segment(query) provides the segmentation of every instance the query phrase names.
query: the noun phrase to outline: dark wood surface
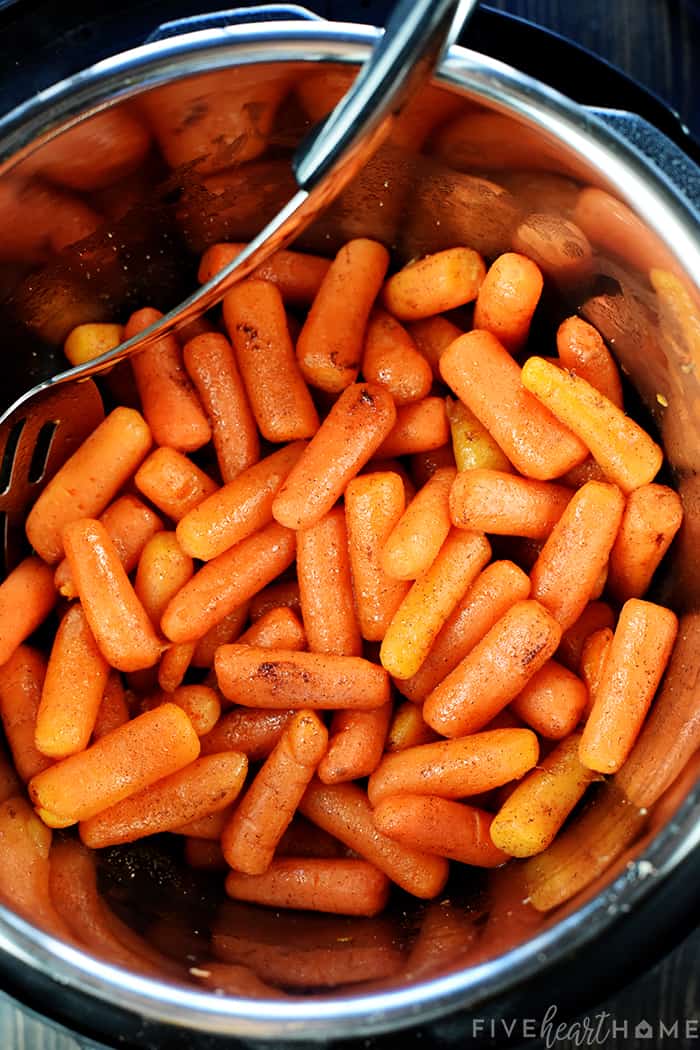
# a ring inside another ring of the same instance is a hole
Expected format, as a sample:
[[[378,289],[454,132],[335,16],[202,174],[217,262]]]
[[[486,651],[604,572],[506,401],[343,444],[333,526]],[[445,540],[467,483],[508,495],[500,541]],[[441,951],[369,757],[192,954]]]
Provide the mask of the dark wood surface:
[[[700,97],[696,67],[700,54],[700,3],[695,0],[490,0],[491,6],[524,17],[567,36],[615,64],[670,103],[693,132],[700,138]],[[571,1050],[581,1046],[618,1047],[622,1050],[649,1050],[700,1046],[700,931],[689,934],[686,941],[649,973],[587,1015],[591,1027],[595,1029],[599,1009],[609,1014],[600,1028],[601,1038],[582,1042],[575,1029],[555,1044],[558,1050]],[[5,998],[0,996],[0,1050],[84,1050],[87,1044],[44,1024]],[[647,1028],[634,1033],[641,1021],[651,1026],[651,1036]],[[541,78],[547,80],[547,69],[541,69]],[[670,1033],[678,1022],[677,1035]]]

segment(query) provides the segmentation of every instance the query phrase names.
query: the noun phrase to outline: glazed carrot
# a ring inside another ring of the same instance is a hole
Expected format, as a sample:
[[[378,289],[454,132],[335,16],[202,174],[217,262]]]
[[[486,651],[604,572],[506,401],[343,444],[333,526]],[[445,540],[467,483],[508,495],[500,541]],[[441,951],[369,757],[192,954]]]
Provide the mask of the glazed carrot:
[[[530,729],[503,729],[478,733],[455,739],[426,744],[385,756],[378,768],[369,779],[368,792],[370,803],[376,807],[381,800],[389,796],[407,794],[437,795],[443,798],[459,799],[487,791],[521,777],[538,762],[539,749],[536,735]]]
[[[355,784],[324,785],[315,779],[308,787],[299,807],[304,816],[335,837],[383,872],[394,882],[413,895],[428,899],[440,893],[447,879],[448,866],[445,860],[396,843],[380,832],[374,825],[372,810],[366,793]]]
[[[682,522],[683,510],[679,494],[665,485],[651,484],[639,487],[628,496],[619,531],[610,555],[609,584],[611,592],[618,601],[623,602],[632,597],[638,598],[646,593],[655,571],[670,545]]]
[[[295,356],[281,295],[277,287],[266,281],[248,280],[238,283],[224,298],[223,311],[224,321],[235,350],[236,358],[256,422],[263,437],[272,442],[283,442],[312,437],[318,428],[318,415]]]
[[[347,915],[372,916],[382,911],[388,899],[389,881],[386,875],[373,865],[364,860],[346,859],[281,858],[272,860],[265,873],[251,875],[232,870],[226,878],[226,891],[231,897],[277,908],[291,908]]]
[[[582,487],[589,480],[603,481],[607,480],[604,472],[590,454],[582,463],[568,471],[559,479],[565,486],[575,489]]]
[[[361,238],[346,242],[333,261],[314,300],[297,342],[297,356],[301,370],[307,382],[331,393],[338,393],[355,382],[360,367],[364,337],[370,310],[381,287],[389,262],[389,255],[383,245],[375,241]]]
[[[184,859],[186,864],[198,870],[217,871],[229,871],[218,841],[210,841],[189,836],[185,838],[184,853]]]
[[[147,498],[172,519],[177,522],[190,510],[196,506],[217,489],[217,484],[185,456],[176,450],[169,448],[157,448],[145,461],[135,475],[135,485]]]
[[[663,457],[661,449],[643,429],[612,402],[577,374],[564,371],[540,358],[534,357],[528,360],[522,370],[522,382],[525,389],[537,397],[555,416],[587,445],[594,458],[603,469],[608,479],[618,485],[626,493],[651,482],[660,468]]]
[[[578,755],[580,734],[570,734],[518,784],[493,819],[490,830],[493,843],[510,856],[525,857],[540,853],[549,846],[569,814],[582,797],[589,783],[595,778],[595,774],[580,763]]]
[[[396,421],[377,451],[377,456],[390,458],[397,456],[410,455],[439,448],[448,442],[450,435],[444,400],[438,397],[427,397],[419,401],[399,407],[396,414]]]
[[[193,643],[180,643],[180,645],[194,644],[194,649],[191,662],[193,667],[213,669],[215,652],[220,645],[229,643],[238,639],[245,624],[248,616],[249,602],[244,602],[237,606],[222,620],[211,628],[199,639]]]
[[[401,321],[414,321],[444,312],[472,301],[476,298],[486,273],[483,260],[478,253],[469,248],[457,247],[435,253],[406,266],[387,281],[381,298],[387,310]]]
[[[215,690],[203,684],[180,685],[167,699],[183,709],[188,716],[198,737],[206,735],[211,732],[218,721],[221,713],[221,703]]]
[[[90,740],[109,674],[109,667],[96,642],[80,603],[69,607],[57,630],[49,659],[36,721],[35,742],[38,750],[52,758],[60,759],[85,749]]]
[[[62,532],[66,525],[80,518],[102,513],[118,491],[140,465],[152,442],[149,428],[143,418],[133,409],[118,407],[92,433],[54,476],[38,498],[27,518],[26,533],[33,548],[50,564],[58,562],[63,556]]]
[[[72,329],[64,342],[64,354],[73,366],[84,364],[103,354],[117,347],[124,339],[123,326],[118,324],[93,323],[79,325]]]
[[[330,266],[329,260],[320,256],[295,251],[281,250],[274,253],[253,271],[250,276],[277,285],[285,303],[307,306],[312,303]],[[238,255],[245,245],[241,243],[224,243],[211,245],[201,258],[198,274],[198,278],[201,283],[207,282]]]
[[[555,652],[561,636],[561,629],[555,620],[540,603],[529,601],[516,602],[494,625],[461,662],[426,698],[423,708],[423,716],[429,725],[444,736],[460,736],[480,730],[503,708],[521,692],[536,673]]]
[[[375,457],[368,462],[362,469],[361,474],[367,474],[394,473],[398,475],[403,483],[406,501],[413,499],[416,493],[416,485],[408,469],[400,459],[396,458],[379,458]]]
[[[394,615],[382,642],[380,657],[383,665],[392,675],[401,678],[408,678],[417,672],[427,656],[438,633],[460,599],[490,558],[491,551],[487,539],[481,534],[452,529],[431,566],[413,585]]]
[[[528,337],[531,321],[543,290],[543,276],[537,264],[524,255],[514,252],[509,252],[500,256],[490,267],[480,288],[476,301],[474,317],[474,328],[489,331],[511,353],[517,353],[524,345]]]
[[[294,709],[308,708],[370,710],[381,706],[389,700],[389,678],[384,669],[360,657],[276,650],[234,644],[220,647],[215,658],[215,668],[220,690],[228,699],[247,707]]]
[[[157,662],[163,647],[143,606],[136,595],[104,526],[97,520],[86,518],[75,521],[66,527],[63,535],[66,554],[87,621],[101,651],[110,665],[118,670],[133,671],[153,666]]]
[[[309,651],[349,656],[362,656],[362,639],[354,605],[345,514],[342,507],[336,507],[312,526],[297,533],[297,574],[300,588],[301,608]]]
[[[31,923],[51,934],[69,942],[73,940],[68,928],[54,907],[49,890],[49,854],[52,842],[52,832],[43,825],[24,798],[13,797],[0,804],[0,899],[2,903]]]
[[[199,839],[203,841],[214,842],[218,844],[224,829],[229,821],[233,812],[235,804],[232,803],[207,815],[178,826],[172,829],[174,833]],[[223,748],[215,753],[219,754],[223,751],[229,751],[229,748]]]
[[[493,844],[489,835],[492,815],[483,810],[433,795],[405,795],[383,799],[373,810],[374,824],[383,834],[404,845],[473,866],[486,868],[497,867],[508,859],[507,855]]]
[[[587,704],[583,711],[586,719],[590,714],[594,702],[599,690],[605,665],[613,638],[613,630],[609,627],[603,627],[591,633],[584,642],[580,664],[580,672],[588,692]]]
[[[183,349],[183,359],[186,370],[196,389],[209,421],[220,472],[224,482],[229,482],[259,459],[260,443],[256,425],[231,345],[220,332],[201,333],[186,343]]]
[[[584,460],[588,451],[581,441],[557,420],[535,397],[522,387],[520,368],[494,336],[482,330],[475,330],[460,337],[443,354],[440,365],[443,378],[485,427],[520,473],[539,480],[549,480],[557,477]]]
[[[508,472],[512,469],[508,459],[495,441],[473,413],[461,402],[448,397],[446,401],[446,411],[450,427],[452,444],[456,464],[458,471],[466,471],[479,468]]]
[[[620,375],[616,364],[596,328],[578,316],[572,316],[564,321],[558,328],[556,338],[559,358],[564,368],[576,373],[621,409],[623,405],[623,396]]]
[[[588,691],[582,680],[554,660],[548,660],[530,680],[511,704],[511,710],[524,722],[545,738],[559,740],[565,738],[576,728],[585,712],[588,699]]]
[[[381,554],[384,544],[403,513],[405,504],[405,488],[398,474],[391,472],[380,472],[365,475],[350,482],[345,492],[345,509],[353,587],[359,625],[363,638],[372,641],[381,641],[390,622],[409,589],[409,584],[388,577],[381,567]]]
[[[584,729],[579,751],[581,761],[590,768],[605,773],[615,772],[623,765],[639,733],[669,659],[678,630],[678,620],[673,612],[653,603],[630,598],[622,608],[592,710]]]
[[[161,520],[151,509],[134,496],[126,495],[114,501],[99,518],[111,539],[127,574],[135,568],[146,542],[157,532],[164,528]],[[67,559],[63,558],[56,569],[54,577],[54,585],[64,597],[71,599],[77,595]]]
[[[432,742],[437,738],[437,734],[427,724],[423,718],[421,709],[418,705],[406,700],[395,709],[386,738],[385,747],[386,752],[399,751],[426,743]]]
[[[381,558],[381,567],[387,575],[395,579],[415,580],[426,571],[434,561],[450,531],[449,496],[456,472],[453,468],[438,469],[412,501],[391,532],[383,547]]]
[[[502,535],[522,536],[538,540],[546,539],[561,516],[573,493],[569,488],[549,482],[527,479],[494,470],[473,469],[458,474],[451,488],[449,502],[452,523],[458,527]]]
[[[46,671],[46,661],[38,651],[22,644],[0,668],[0,713],[6,738],[11,751],[15,767],[21,779],[25,782],[52,765],[53,761],[38,750],[35,743],[35,728]]]
[[[282,448],[249,467],[188,512],[177,525],[177,538],[181,548],[193,557],[206,561],[216,557],[272,521],[272,504],[279,489],[306,447],[306,442],[297,441]]]
[[[238,638],[238,644],[246,644],[263,648],[301,650],[306,648],[306,635],[300,621],[290,608],[282,606],[273,609],[265,613]]]
[[[434,378],[440,380],[439,361],[445,349],[458,337],[463,334],[462,330],[446,318],[438,315],[411,322],[406,328],[412,337],[417,348],[430,364]]]
[[[211,439],[211,429],[195,391],[183,366],[181,349],[175,336],[169,334],[130,358],[144,415],[157,444],[185,452],[199,449]],[[158,310],[144,308],[132,314],[125,328],[125,339],[132,338],[163,316]]]
[[[583,612],[593,592],[601,572],[605,567],[621,521],[624,505],[622,494],[615,485],[591,481],[575,493],[545,544],[531,572],[532,596],[548,609],[566,631],[576,622]]]
[[[562,289],[580,288],[591,279],[593,272],[593,254],[590,242],[580,227],[557,211],[555,207],[550,210],[533,211],[519,224],[512,237],[512,249],[537,265],[542,273]]]
[[[579,672],[584,643],[590,634],[599,629],[613,627],[616,621],[616,617],[611,607],[607,603],[599,601],[589,602],[573,625],[564,632],[557,654],[557,659],[572,671]]]
[[[277,744],[284,731],[296,713],[291,710],[271,710],[240,707],[225,713],[214,728],[206,735],[201,738],[201,754],[214,754],[221,751],[234,750],[245,754],[253,762],[266,758]]]
[[[89,818],[82,820],[79,827],[81,839],[89,848],[99,848],[133,841],[151,834],[167,831],[220,809],[234,801],[242,788],[247,769],[247,758],[236,752],[226,752],[199,758],[186,767],[163,778]]]
[[[349,482],[375,453],[395,423],[396,411],[392,397],[382,388],[371,384],[353,384],[343,391],[300,459],[292,470],[273,503],[273,514],[280,523],[294,529],[307,528],[319,521],[332,507]]]
[[[389,701],[383,706],[370,711],[338,711],[334,713],[329,734],[328,748],[318,767],[318,777],[323,783],[331,784],[354,780],[370,775],[378,765],[381,759],[393,706]]]
[[[221,845],[227,863],[233,868],[248,875],[260,875],[268,869],[281,836],[290,822],[327,746],[328,734],[320,718],[313,711],[300,711],[290,722],[236,809],[222,836]]]
[[[31,556],[26,558],[10,572],[0,586],[0,665],[5,664],[22,643],[45,619],[54,607],[57,597],[54,585],[52,571],[37,557]]]
[[[201,568],[170,602],[161,621],[162,630],[169,639],[177,643],[196,641],[287,568],[295,558],[295,537],[293,532],[274,522],[256,533],[248,537]]]
[[[158,685],[165,693],[171,693],[180,686],[188,669],[192,663],[196,647],[195,642],[170,645],[162,655],[158,667]]]
[[[140,715],[90,746],[87,750],[72,756],[34,776],[29,786],[30,797],[43,821],[52,827],[65,827],[90,817],[193,762],[199,755],[199,741],[186,714],[175,705],[166,703],[150,712]]]
[[[170,600],[191,578],[194,572],[194,566],[192,558],[182,550],[174,532],[163,531],[154,535],[146,544],[139,560],[134,587],[135,593],[156,629],[159,627],[162,615]]]
[[[109,675],[95,719],[91,738],[93,743],[130,720],[130,712],[121,678],[118,672],[112,671]]]
[[[410,334],[392,315],[376,307],[371,313],[367,327],[361,369],[365,380],[384,386],[393,397],[397,406],[421,400],[428,394],[432,385],[433,375],[430,365],[424,356],[418,351]]]
[[[288,579],[269,585],[254,596],[251,601],[249,610],[251,623],[253,624],[269,611],[283,606],[291,609],[297,616],[301,616],[301,605],[299,587],[297,580]]]

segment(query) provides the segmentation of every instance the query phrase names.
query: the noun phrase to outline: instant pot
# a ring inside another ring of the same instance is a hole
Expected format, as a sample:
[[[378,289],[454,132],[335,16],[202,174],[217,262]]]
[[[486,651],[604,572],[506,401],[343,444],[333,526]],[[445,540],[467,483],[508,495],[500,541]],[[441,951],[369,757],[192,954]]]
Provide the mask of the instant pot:
[[[518,20],[481,8],[458,47],[450,49],[426,95],[428,147],[435,129],[466,114],[495,110],[508,121],[503,149],[469,158],[437,156],[419,143],[392,140],[322,218],[301,236],[300,247],[330,252],[350,235],[382,238],[400,261],[456,243],[471,244],[490,258],[509,247],[517,220],[533,210],[567,220],[580,185],[592,185],[624,202],[623,215],[643,220],[643,242],[615,240],[615,229],[592,239],[593,265],[565,281],[552,265],[539,337],[575,308],[600,327],[628,379],[630,404],[657,428],[684,502],[686,521],[657,588],[682,618],[680,641],[654,714],[640,743],[655,772],[641,784],[628,777],[619,790],[636,815],[607,858],[581,856],[580,892],[547,915],[505,911],[488,950],[449,944],[429,972],[291,998],[244,999],[132,974],[55,940],[4,908],[0,908],[0,972],[3,988],[39,1013],[111,1046],[185,1048],[318,1043],[389,1048],[410,1037],[446,1047],[509,1041],[500,1018],[540,1018],[553,1003],[562,1016],[585,1009],[649,966],[698,921],[697,883],[700,872],[700,788],[693,758],[698,732],[693,700],[700,672],[697,547],[700,434],[697,309],[700,298],[700,179],[697,149],[671,110],[587,53]],[[195,3],[110,4],[104,13],[78,2],[58,17],[49,3],[10,5],[0,12],[4,118],[0,119],[0,187],[19,186],[8,230],[42,221],[24,190],[39,183],[78,200],[97,220],[76,242],[56,243],[49,234],[4,250],[0,268],[0,316],[6,337],[4,401],[62,367],[61,343],[70,328],[81,321],[119,319],[148,295],[164,309],[193,287],[197,254],[216,239],[247,240],[290,194],[289,156],[312,122],[294,90],[303,79],[330,68],[342,74],[368,57],[390,5],[382,3],[254,7],[213,14]],[[150,138],[134,168],[99,186],[80,186],[52,162],[64,132],[115,104],[149,127],[148,110],[178,98],[199,104],[214,92],[246,92],[254,122],[271,83],[279,87],[262,146],[247,153],[245,141],[222,167],[192,162]],[[184,872],[170,838],[104,852],[100,882],[106,901],[141,933],[168,920],[171,954],[198,963],[213,923],[259,925],[262,936],[304,940],[304,919],[214,911],[221,881]],[[498,887],[472,878],[449,885],[450,907],[488,931]],[[412,941],[422,913],[398,897],[381,930],[399,950]],[[688,312],[679,318],[649,283],[649,265],[658,265],[677,280]],[[678,709],[689,710],[671,753],[654,755],[653,718],[672,718]],[[607,804],[602,792],[567,833]]]

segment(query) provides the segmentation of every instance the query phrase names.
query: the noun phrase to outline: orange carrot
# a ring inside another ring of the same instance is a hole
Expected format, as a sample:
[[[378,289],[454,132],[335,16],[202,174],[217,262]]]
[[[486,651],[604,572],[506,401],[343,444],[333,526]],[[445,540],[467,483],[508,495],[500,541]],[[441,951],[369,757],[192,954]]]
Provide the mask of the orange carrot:
[[[453,737],[475,732],[485,726],[496,714],[516,697],[556,650],[562,631],[555,620],[540,603],[529,601],[515,603],[462,661],[426,698],[422,714],[428,724],[443,735]]]
[[[370,317],[366,333],[362,363],[362,372],[365,380],[384,386],[393,397],[397,406],[421,400],[428,394],[432,385],[433,374],[429,363],[417,349],[413,340],[407,330],[389,314],[382,310],[374,309]]]
[[[182,550],[174,533],[162,531],[156,534],[146,544],[139,560],[134,587],[137,596],[154,626],[158,628],[164,611],[172,597],[191,579],[194,569],[192,558]]]
[[[280,292],[276,286],[266,281],[248,280],[237,284],[224,298],[223,313],[224,321],[235,350],[238,363],[251,407],[262,436],[271,442],[283,442],[312,437],[318,428],[318,415],[296,359]]]
[[[198,870],[217,871],[225,871],[229,870],[223,855],[219,842],[191,837],[185,837],[184,856],[185,863]]]
[[[235,644],[220,647],[215,658],[215,669],[220,688],[225,697],[247,707],[294,709],[308,708],[370,710],[381,706],[389,700],[389,678],[384,669],[359,657],[277,650]]]
[[[236,870],[251,875],[260,875],[268,869],[281,836],[290,822],[327,746],[328,734],[320,718],[313,711],[300,711],[285,728],[280,739],[237,807],[222,836],[221,845],[227,863]]]
[[[46,671],[46,661],[38,651],[22,644],[7,662],[0,667],[0,713],[6,738],[11,751],[15,767],[21,779],[25,782],[52,765],[53,761],[38,750],[35,743],[35,728]]]
[[[362,238],[348,241],[336,255],[317,293],[297,342],[297,355],[303,375],[310,384],[332,393],[338,393],[355,382],[361,362],[363,342],[370,310],[381,287],[389,262],[389,256],[384,246],[375,241]],[[348,295],[348,288],[352,288],[352,294]]]
[[[652,603],[630,598],[622,608],[592,710],[584,729],[579,751],[581,760],[587,767],[605,773],[615,772],[623,765],[639,733],[669,659],[678,629],[678,620],[670,610]]]
[[[406,795],[383,799],[372,812],[375,826],[385,835],[404,845],[473,866],[488,868],[497,867],[508,860],[508,855],[494,845],[489,836],[492,815],[481,809],[432,795]]]
[[[43,821],[52,827],[65,827],[90,817],[193,762],[199,755],[199,741],[186,714],[175,705],[167,703],[132,720],[90,746],[87,750],[69,757],[34,776],[29,785],[30,797]]]
[[[169,334],[132,357],[131,362],[144,415],[151,429],[156,444],[177,449],[184,452],[199,449],[211,439],[211,429],[195,391],[183,366],[181,351],[176,337]],[[132,314],[125,328],[125,338],[130,339],[161,318],[162,314],[157,310],[146,308]]]
[[[362,640],[354,605],[345,515],[342,507],[336,507],[312,526],[297,533],[297,572],[300,590],[301,608],[309,651],[349,656],[362,656]]]
[[[577,489],[583,486],[589,480],[606,481],[606,477],[603,471],[590,454],[584,461],[577,466],[566,472],[560,479],[561,483],[573,489]]]
[[[212,731],[219,719],[221,712],[221,703],[215,690],[203,684],[181,685],[173,693],[167,696],[167,700],[182,708],[188,716],[198,737],[203,737]]]
[[[118,324],[89,323],[78,325],[71,330],[64,343],[64,352],[71,365],[77,366],[88,362],[108,351],[117,347],[124,339],[123,326]]]
[[[177,522],[189,511],[195,507],[218,488],[216,483],[179,451],[169,448],[157,448],[145,461],[135,475],[135,485],[147,498],[172,519]]]
[[[118,672],[112,671],[109,675],[97,713],[93,727],[92,738],[93,743],[130,720],[130,712],[121,678]]]
[[[370,711],[343,710],[335,712],[332,720],[327,750],[318,767],[318,777],[324,784],[334,784],[369,776],[379,764],[383,751],[393,704],[389,701],[382,706]]]
[[[562,366],[579,375],[622,410],[623,404],[623,395],[619,371],[612,356],[599,333],[593,326],[578,316],[573,316],[562,322],[557,331],[557,349]]]
[[[320,256],[295,251],[281,250],[274,253],[251,273],[251,277],[266,281],[277,285],[285,302],[294,305],[308,306],[312,303],[330,266],[330,261]],[[224,243],[212,245],[201,258],[198,274],[199,282],[204,283],[212,278],[238,255],[245,245],[240,243]]]
[[[381,457],[391,457],[415,454],[440,448],[448,442],[450,435],[444,400],[438,397],[427,397],[419,401],[402,406],[397,410],[395,423],[377,450],[377,455]]]
[[[273,514],[280,523],[294,529],[307,528],[319,521],[332,507],[349,482],[375,453],[397,419],[392,397],[382,388],[371,384],[353,384],[343,391],[300,459],[292,470],[273,503]]]
[[[609,627],[603,627],[591,633],[584,642],[580,664],[580,672],[588,692],[587,702],[584,711],[585,719],[589,716],[599,690],[605,665],[613,638],[613,630]]]
[[[558,740],[565,738],[576,728],[585,712],[588,699],[588,693],[585,685],[578,677],[554,660],[548,660],[530,680],[512,703],[511,708],[516,715],[543,737]]]
[[[249,602],[244,602],[237,606],[222,620],[211,628],[199,639],[193,643],[180,643],[180,645],[194,644],[194,649],[191,662],[194,667],[212,669],[214,664],[214,658],[216,651],[220,645],[227,644],[238,639],[247,619],[249,606]]]
[[[192,663],[197,643],[191,642],[171,645],[162,655],[158,667],[158,685],[165,693],[171,693],[180,686],[188,669]]]
[[[117,407],[83,443],[54,476],[41,494],[28,515],[25,529],[30,542],[43,559],[51,564],[58,562],[63,556],[62,532],[66,525],[82,517],[100,514],[141,463],[151,444],[150,430],[143,418],[133,409]]]
[[[252,875],[231,871],[226,880],[226,892],[234,898],[253,902],[276,908],[289,908],[359,916],[373,916],[382,911],[388,899],[389,881],[386,875],[367,861],[352,859],[313,859],[281,858],[272,861],[265,873]]]
[[[199,839],[203,841],[219,843],[223,831],[230,819],[234,809],[234,804],[230,804],[205,816],[178,826],[172,829],[174,833]],[[216,754],[230,750],[227,748],[222,748]]]
[[[306,648],[306,636],[302,625],[297,617],[290,608],[282,606],[271,609],[265,613],[238,638],[238,644],[246,644],[263,648],[301,650]]]
[[[549,482],[522,478],[495,470],[473,469],[458,474],[451,488],[449,502],[452,523],[459,527],[501,535],[522,536],[538,540],[547,538],[553,527],[560,518],[573,493],[566,487]]]
[[[443,354],[440,364],[442,377],[485,427],[520,473],[539,480],[556,478],[584,460],[588,450],[572,432],[564,426],[532,395],[521,386],[521,368],[492,334],[481,330],[475,330],[460,337]]]
[[[469,408],[463,402],[447,397],[446,402],[446,410],[451,432],[451,442],[456,466],[459,471],[467,471],[480,468],[506,472],[513,470],[507,458],[494,439]]]
[[[558,213],[555,207],[551,210],[534,211],[527,215],[514,232],[512,240],[513,249],[537,265],[544,276],[564,290],[582,288],[593,276],[593,254],[591,244],[583,231],[575,223]]]
[[[18,648],[46,618],[53,608],[57,600],[52,571],[36,557],[30,556],[22,561],[5,579],[0,586],[0,666],[6,663]]]
[[[406,700],[395,709],[388,731],[385,746],[387,752],[399,751],[426,743],[433,742],[438,736],[427,724],[423,718],[421,709],[418,705]]]
[[[202,333],[186,343],[183,349],[184,365],[195,387],[208,417],[220,472],[224,482],[229,482],[259,459],[260,443],[255,421],[236,362],[232,347],[220,332]]]
[[[664,485],[650,484],[638,488],[628,496],[619,531],[610,555],[609,584],[611,592],[618,601],[623,602],[632,597],[639,598],[646,593],[656,569],[671,543],[682,522],[683,510],[680,498],[675,491]]]
[[[436,558],[450,530],[449,498],[456,471],[450,467],[437,470],[409,505],[393,529],[383,547],[381,565],[385,573],[392,578],[404,580],[415,580],[427,570]]]
[[[489,331],[511,353],[517,353],[524,345],[528,337],[531,321],[543,290],[543,277],[538,265],[525,255],[509,252],[499,256],[489,269],[479,291],[474,312],[474,328]]]
[[[558,660],[575,673],[579,671],[584,643],[591,633],[601,628],[613,627],[617,618],[612,609],[607,603],[598,601],[588,603],[574,624],[565,631],[556,655]]]
[[[33,812],[24,797],[13,797],[0,804],[0,901],[27,921],[48,933],[70,943],[73,939],[66,925],[55,909],[49,890],[49,854],[52,842],[52,834],[49,828],[45,827]]]
[[[290,608],[297,616],[301,616],[301,606],[299,586],[296,580],[287,579],[271,584],[256,594],[251,601],[249,610],[251,623],[253,624],[272,609],[284,606]]]
[[[266,758],[277,744],[283,733],[295,714],[293,710],[271,710],[240,707],[226,713],[209,733],[201,738],[201,751],[204,755],[233,750],[244,753],[252,763]]]
[[[438,315],[411,322],[408,326],[407,330],[412,337],[417,348],[430,364],[434,378],[439,380],[441,376],[439,369],[439,362],[442,354],[453,341],[463,334],[462,330],[446,318]]]
[[[458,247],[441,251],[409,264],[390,278],[385,285],[382,298],[385,306],[394,316],[403,321],[414,321],[444,312],[472,301],[476,298],[486,273],[483,260],[477,252],[467,248]]]

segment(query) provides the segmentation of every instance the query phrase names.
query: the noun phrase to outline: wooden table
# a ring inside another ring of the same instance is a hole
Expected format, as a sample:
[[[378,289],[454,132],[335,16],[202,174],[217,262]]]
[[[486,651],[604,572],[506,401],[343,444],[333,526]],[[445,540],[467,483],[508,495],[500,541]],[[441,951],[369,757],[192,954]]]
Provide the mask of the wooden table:
[[[491,5],[558,31],[609,60],[670,102],[700,139],[700,93],[697,89],[697,73],[693,77],[693,65],[700,57],[700,5],[694,0],[490,0]],[[683,1039],[686,1019],[692,1023],[700,1017],[700,931],[691,934],[684,943],[646,975],[598,1008],[607,1011],[618,1026],[617,1041],[604,1043],[607,1048],[615,1046],[629,1050],[666,1050],[671,1047],[700,1046],[700,1025]],[[5,1050],[85,1050],[89,1044],[45,1024],[0,995],[0,1049]],[[675,1021],[679,1022],[679,1037],[659,1038],[660,1022],[670,1031]],[[557,1050],[573,1050],[576,1046],[575,1037],[557,1042]],[[650,1023],[654,1033],[650,1038],[643,1029],[635,1036],[635,1027],[643,1021]],[[596,1011],[589,1011],[588,1017],[594,1026]],[[542,79],[547,80],[547,69],[541,70]]]

